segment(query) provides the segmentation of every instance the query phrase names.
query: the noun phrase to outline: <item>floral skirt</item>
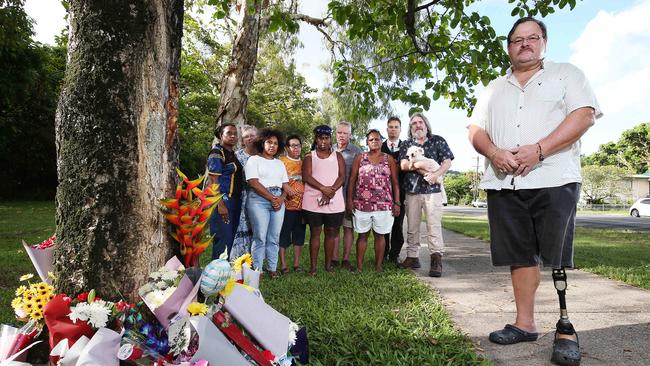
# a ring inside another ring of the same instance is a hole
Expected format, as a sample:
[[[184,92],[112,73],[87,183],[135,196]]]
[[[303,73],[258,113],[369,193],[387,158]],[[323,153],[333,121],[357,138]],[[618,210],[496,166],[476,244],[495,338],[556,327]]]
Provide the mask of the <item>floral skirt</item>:
[[[239,221],[239,225],[234,239],[231,251],[229,254],[229,259],[233,260],[244,254],[251,252],[252,232],[246,212],[246,205],[248,192],[245,189],[242,193],[242,208]]]

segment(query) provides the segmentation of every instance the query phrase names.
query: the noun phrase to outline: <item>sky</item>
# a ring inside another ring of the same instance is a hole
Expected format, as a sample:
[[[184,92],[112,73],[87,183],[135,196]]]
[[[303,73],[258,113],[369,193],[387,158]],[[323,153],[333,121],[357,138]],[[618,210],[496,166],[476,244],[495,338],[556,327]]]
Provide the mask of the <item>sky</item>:
[[[548,39],[546,59],[558,62],[571,62],[583,70],[592,86],[604,115],[582,138],[582,150],[586,155],[595,152],[600,144],[618,140],[622,132],[644,122],[650,122],[650,60],[650,23],[646,18],[650,11],[650,0],[584,0],[579,2],[573,11],[559,10],[543,19],[548,29]],[[429,110],[424,112],[431,122],[433,131],[446,139],[455,156],[451,169],[459,171],[476,170],[478,156],[480,169],[483,165],[483,158],[477,155],[468,141],[466,126],[468,121],[465,110],[451,110],[443,99],[433,102]],[[322,35],[310,26],[302,24],[299,37],[303,45],[294,56],[298,70],[304,75],[308,84],[320,90],[331,81],[321,66],[330,60]],[[26,0],[25,10],[35,21],[36,40],[51,44],[65,25],[65,12],[58,0]],[[498,34],[506,35],[515,19],[509,16],[512,5],[505,0],[482,0],[471,9],[490,17],[493,26]],[[301,1],[300,11],[305,14],[318,17],[326,13],[327,0]],[[401,135],[406,138],[409,106],[396,103],[392,107],[405,124]],[[371,127],[385,131],[385,119],[371,122]]]

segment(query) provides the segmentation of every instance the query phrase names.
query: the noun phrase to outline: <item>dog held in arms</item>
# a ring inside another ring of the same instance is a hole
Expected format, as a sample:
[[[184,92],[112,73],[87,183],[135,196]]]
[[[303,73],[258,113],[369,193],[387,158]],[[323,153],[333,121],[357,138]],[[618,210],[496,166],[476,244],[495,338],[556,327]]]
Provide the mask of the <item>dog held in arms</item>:
[[[407,151],[407,157],[409,161],[411,168],[426,170],[426,174],[424,175],[424,179],[431,184],[434,184],[431,180],[434,172],[440,168],[440,164],[433,159],[424,156],[424,151],[422,147],[414,146],[410,146]],[[442,184],[443,182],[443,177],[441,176],[435,180],[435,183]]]

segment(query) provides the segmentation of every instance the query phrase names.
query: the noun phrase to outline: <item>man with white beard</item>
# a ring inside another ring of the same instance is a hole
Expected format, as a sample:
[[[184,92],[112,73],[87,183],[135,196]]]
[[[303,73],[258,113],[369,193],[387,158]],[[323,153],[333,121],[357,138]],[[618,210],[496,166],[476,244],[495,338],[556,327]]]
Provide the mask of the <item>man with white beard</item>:
[[[444,138],[432,134],[430,123],[422,113],[416,113],[411,116],[409,124],[409,139],[401,144],[399,157],[400,167],[404,173],[403,188],[406,193],[405,210],[408,218],[407,241],[407,258],[401,263],[402,267],[411,269],[420,268],[419,258],[420,237],[420,218],[423,211],[425,216],[427,233],[426,238],[431,260],[429,276],[434,277],[440,277],[442,273],[442,258],[444,251],[444,245],[441,225],[443,202],[441,191],[441,185],[436,182],[438,178],[443,176],[450,167],[454,156]],[[412,146],[418,146],[424,149],[424,157],[436,160],[440,165],[440,169],[432,173],[416,168],[408,158],[407,151]]]

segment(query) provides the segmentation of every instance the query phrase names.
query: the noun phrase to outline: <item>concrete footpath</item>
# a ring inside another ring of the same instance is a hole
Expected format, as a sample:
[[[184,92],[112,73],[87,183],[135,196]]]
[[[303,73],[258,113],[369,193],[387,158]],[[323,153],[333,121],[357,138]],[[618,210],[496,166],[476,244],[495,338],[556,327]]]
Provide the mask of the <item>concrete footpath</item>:
[[[508,268],[491,266],[489,243],[444,230],[446,253],[443,259],[443,276],[439,278],[428,278],[429,260],[426,248],[422,248],[420,256],[422,268],[416,271],[420,279],[428,284],[440,294],[448,311],[460,330],[476,344],[478,352],[496,365],[553,365],[550,361],[555,324],[559,317],[558,298],[548,270],[542,271],[542,279],[536,301],[536,320],[541,337],[536,341],[504,346],[491,343],[488,339],[489,332],[502,328],[505,324],[514,322],[515,310]],[[578,332],[582,354],[582,366],[605,365],[645,366],[650,364],[650,292],[579,270],[569,270],[568,274],[567,305],[570,319]]]

